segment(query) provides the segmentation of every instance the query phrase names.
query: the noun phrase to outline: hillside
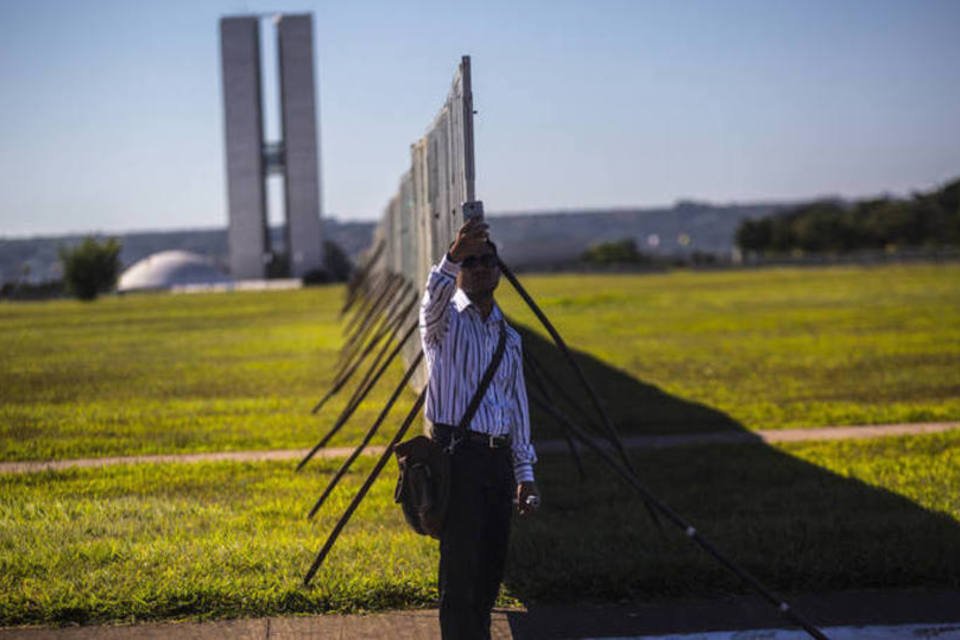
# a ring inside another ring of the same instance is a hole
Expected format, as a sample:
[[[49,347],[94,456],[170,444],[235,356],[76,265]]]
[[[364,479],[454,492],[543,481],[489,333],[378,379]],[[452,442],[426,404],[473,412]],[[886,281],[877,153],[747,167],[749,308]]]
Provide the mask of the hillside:
[[[671,208],[619,209],[584,211],[563,211],[517,214],[491,214],[490,221],[492,234],[506,262],[520,269],[548,268],[570,263],[591,245],[623,239],[629,237],[635,239],[639,248],[646,253],[664,256],[681,255],[697,251],[727,255],[733,250],[736,230],[742,220],[770,215],[783,209],[786,205],[776,203],[720,206],[697,202],[681,201]]]
[[[671,207],[580,210],[488,214],[493,234],[506,261],[520,269],[547,268],[574,262],[583,250],[595,243],[632,237],[645,252],[663,255],[683,254],[698,251],[727,254],[733,249],[736,230],[742,219],[766,216],[790,205],[783,203],[762,203],[739,205],[717,205],[682,201]],[[0,283],[23,277],[32,283],[59,278],[58,246],[79,243],[81,235],[22,238],[0,238]],[[147,255],[163,250],[182,249],[213,257],[222,266],[227,264],[227,244],[226,229],[207,229],[123,233],[117,234],[123,245],[121,261],[126,267]],[[348,254],[355,257],[369,245],[374,225],[370,222],[341,222],[331,217],[323,221],[324,236],[341,246]],[[276,242],[282,243],[282,230],[276,227],[270,230]]]
[[[119,237],[123,247],[120,258],[124,268],[149,255],[164,250],[180,249],[211,257],[226,270],[228,250],[227,245],[227,230],[206,228],[165,231],[150,231],[110,234],[94,233],[98,238],[109,235]],[[81,241],[84,235],[64,235],[9,239],[0,237],[0,282],[12,281],[23,275],[29,282],[40,282],[61,277],[58,259],[58,247],[65,245],[70,246]],[[324,219],[323,224],[324,237],[337,243],[350,255],[356,255],[369,245],[373,224],[364,222],[342,222],[332,219]],[[282,228],[275,227],[270,230],[276,246],[282,246],[283,240]]]

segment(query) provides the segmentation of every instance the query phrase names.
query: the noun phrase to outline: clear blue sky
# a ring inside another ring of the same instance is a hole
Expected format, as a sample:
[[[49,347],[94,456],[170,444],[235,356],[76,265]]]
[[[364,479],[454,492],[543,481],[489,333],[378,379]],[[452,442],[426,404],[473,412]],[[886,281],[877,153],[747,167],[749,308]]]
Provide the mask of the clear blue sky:
[[[366,2],[118,0],[0,0],[0,235],[225,226],[226,220],[218,39],[218,17],[249,12],[313,11],[316,32],[325,213],[345,220],[378,218],[408,164],[409,144],[422,134],[442,102],[461,53],[473,56],[477,130],[478,193],[489,211],[669,204],[683,197],[719,202],[806,198],[826,194],[857,196],[928,189],[960,174],[960,1],[863,0],[658,1]]]

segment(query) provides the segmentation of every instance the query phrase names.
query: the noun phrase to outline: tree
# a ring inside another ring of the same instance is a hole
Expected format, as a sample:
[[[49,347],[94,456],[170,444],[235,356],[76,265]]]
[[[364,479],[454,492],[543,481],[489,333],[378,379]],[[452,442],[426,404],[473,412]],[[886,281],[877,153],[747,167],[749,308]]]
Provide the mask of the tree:
[[[350,259],[340,245],[335,242],[327,239],[323,244],[324,252],[324,266],[332,281],[337,282],[347,282],[353,269],[353,265]]]
[[[736,242],[743,251],[783,253],[799,249],[808,252],[841,252],[854,250],[905,247],[939,247],[960,245],[960,180],[955,180],[928,194],[917,193],[909,200],[885,196],[857,201],[850,206],[828,200],[811,202],[758,220],[744,220],[736,231]]]
[[[324,240],[323,245],[324,255],[322,267],[312,270],[304,275],[302,280],[305,285],[316,285],[334,282],[347,282],[353,270],[353,265],[349,257],[339,244],[330,240]]]
[[[814,202],[799,210],[799,214],[792,218],[793,244],[803,250],[811,252],[834,251],[842,251],[850,248],[851,231],[844,225],[844,209],[837,204],[830,202]]]
[[[64,282],[69,291],[81,300],[94,300],[99,293],[108,291],[114,286],[120,269],[119,254],[121,250],[121,243],[114,237],[101,242],[93,237],[88,237],[75,247],[61,247],[59,253],[63,268]]]
[[[740,249],[745,252],[754,252],[761,253],[769,249],[772,242],[773,224],[773,219],[769,217],[765,217],[758,220],[748,219],[741,222],[736,232],[736,242]]]
[[[597,264],[640,263],[646,263],[650,262],[648,257],[638,251],[635,240],[631,238],[626,238],[617,241],[600,243],[591,246],[581,254],[581,261]]]

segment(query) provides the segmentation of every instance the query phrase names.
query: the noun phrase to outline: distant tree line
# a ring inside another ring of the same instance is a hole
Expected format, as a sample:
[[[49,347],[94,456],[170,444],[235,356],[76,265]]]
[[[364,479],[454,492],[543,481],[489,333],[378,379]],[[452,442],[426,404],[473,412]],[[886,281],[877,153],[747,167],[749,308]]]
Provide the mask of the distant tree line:
[[[736,243],[742,251],[759,253],[814,252],[844,252],[867,249],[893,249],[905,247],[931,247],[960,246],[960,178],[927,194],[916,193],[910,199],[880,198],[860,201],[849,204],[832,201],[816,201],[770,216],[742,221],[736,232]]]
[[[580,254],[578,265],[565,265],[589,269],[604,270],[608,268],[632,270],[659,270],[664,268],[694,266],[698,267],[718,265],[717,256],[713,253],[696,250],[686,255],[654,255],[640,251],[634,238],[627,237],[617,240],[597,243],[590,246]]]
[[[23,300],[39,300],[61,297],[65,294],[69,294],[81,300],[92,301],[99,295],[110,291],[114,288],[121,268],[119,256],[122,249],[120,241],[116,238],[108,238],[102,241],[93,236],[87,236],[80,243],[73,245],[61,245],[58,250],[59,257],[62,268],[62,278],[37,282],[29,280],[29,266],[25,265],[21,273],[21,277],[13,281],[3,282],[0,286],[0,299]]]
[[[82,300],[92,301],[99,295],[114,290],[122,267],[119,257],[123,246],[117,238],[108,238],[102,241],[90,235],[74,246],[61,245],[58,251],[63,274],[62,279],[39,282],[29,282],[29,267],[24,267],[21,277],[13,281],[0,283],[0,299],[48,299],[70,294]],[[302,278],[305,285],[344,282],[349,278],[353,265],[349,257],[339,244],[327,239],[324,243],[324,258],[322,267],[308,273]],[[268,266],[268,278],[289,277],[289,266],[285,254],[278,254]]]
[[[585,263],[598,265],[609,264],[649,264],[653,261],[649,256],[639,251],[634,239],[628,237],[620,240],[600,243],[592,245],[581,254],[580,259]]]

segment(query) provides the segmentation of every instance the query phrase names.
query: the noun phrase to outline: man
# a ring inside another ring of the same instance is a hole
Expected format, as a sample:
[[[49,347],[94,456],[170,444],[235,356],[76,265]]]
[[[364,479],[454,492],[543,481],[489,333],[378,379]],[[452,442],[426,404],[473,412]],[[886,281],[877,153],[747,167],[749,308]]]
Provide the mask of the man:
[[[507,333],[502,361],[469,426],[468,437],[458,443],[453,456],[451,496],[440,543],[439,589],[441,634],[444,640],[469,640],[490,638],[490,615],[503,577],[514,497],[521,516],[534,511],[540,501],[531,466],[537,461],[530,439],[529,415],[522,365],[520,334],[506,325],[493,297],[500,275],[495,245],[490,242],[486,224],[474,217],[462,226],[447,255],[430,271],[420,312],[420,328],[428,375],[425,414],[433,425],[433,438],[445,445],[464,414],[496,350],[502,325]]]

